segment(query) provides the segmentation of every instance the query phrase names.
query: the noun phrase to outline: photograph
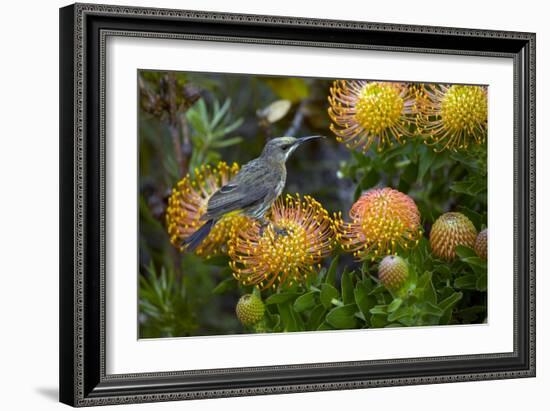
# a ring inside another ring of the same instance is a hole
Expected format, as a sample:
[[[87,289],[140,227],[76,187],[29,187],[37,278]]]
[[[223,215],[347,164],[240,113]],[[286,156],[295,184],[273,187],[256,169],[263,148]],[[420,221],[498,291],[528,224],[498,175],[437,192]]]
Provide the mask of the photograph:
[[[395,80],[290,77],[224,73],[165,71],[140,69],[137,75],[139,163],[138,194],[139,214],[138,330],[140,339],[262,333],[319,332],[397,327],[452,326],[488,323],[487,296],[487,256],[488,252],[487,181],[488,86],[483,84],[449,84]]]
[[[46,252],[59,262],[59,280],[46,296],[59,295],[58,336],[42,339],[58,346],[59,402],[73,406],[104,406],[179,401],[217,405],[222,398],[262,396],[246,400],[265,408],[265,396],[292,402],[289,394],[326,405],[327,391],[346,390],[333,398],[335,407],[368,388],[368,404],[387,405],[387,392],[407,392],[394,407],[425,403],[426,394],[438,405],[453,397],[467,400],[448,403],[461,409],[485,406],[503,391],[502,384],[523,385],[523,396],[510,396],[502,402],[517,407],[543,385],[537,373],[536,228],[536,61],[539,57],[536,30],[547,27],[517,7],[508,17],[485,8],[483,14],[437,13],[437,7],[394,7],[386,13],[356,7],[301,8],[240,10],[214,6],[203,9],[77,3],[59,8],[59,116],[44,112],[60,133],[55,155],[41,149],[40,158],[59,165],[59,201],[43,203],[59,209],[59,253]],[[10,178],[23,188],[43,174],[34,172],[27,178]],[[8,156],[13,163],[28,165],[27,154]],[[28,234],[13,217],[29,253]],[[34,210],[43,209],[32,202],[17,202]]]

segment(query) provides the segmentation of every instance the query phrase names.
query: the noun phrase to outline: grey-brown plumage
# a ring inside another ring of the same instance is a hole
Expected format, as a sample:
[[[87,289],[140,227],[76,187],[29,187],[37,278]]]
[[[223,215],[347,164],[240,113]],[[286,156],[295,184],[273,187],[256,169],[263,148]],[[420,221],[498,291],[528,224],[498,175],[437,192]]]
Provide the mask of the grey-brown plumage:
[[[208,202],[206,213],[201,218],[206,223],[182,242],[187,250],[191,251],[198,247],[219,219],[228,214],[238,213],[252,217],[260,221],[262,228],[266,223],[263,217],[283,190],[286,182],[286,169],[285,162],[296,148],[304,142],[322,136],[310,136],[301,138],[287,137],[281,137],[270,140],[265,146],[260,156],[244,165],[241,169],[231,180],[212,195]]]

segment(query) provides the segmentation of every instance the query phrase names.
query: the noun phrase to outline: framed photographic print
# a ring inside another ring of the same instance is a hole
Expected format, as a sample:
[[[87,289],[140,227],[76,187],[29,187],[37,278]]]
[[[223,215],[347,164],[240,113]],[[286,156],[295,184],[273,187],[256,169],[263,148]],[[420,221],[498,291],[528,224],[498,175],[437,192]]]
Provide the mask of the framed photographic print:
[[[63,403],[80,406],[527,377],[535,376],[535,34],[526,33],[80,4],[60,9],[61,157],[60,398]]]

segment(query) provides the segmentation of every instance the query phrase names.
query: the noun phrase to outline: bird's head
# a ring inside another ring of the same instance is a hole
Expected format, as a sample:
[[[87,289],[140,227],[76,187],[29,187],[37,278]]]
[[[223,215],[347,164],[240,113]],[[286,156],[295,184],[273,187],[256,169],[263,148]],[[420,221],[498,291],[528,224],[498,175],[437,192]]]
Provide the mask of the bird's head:
[[[310,136],[298,138],[292,137],[281,137],[275,138],[267,142],[261,155],[275,161],[284,163],[294,151],[298,146],[307,141],[319,138],[324,138],[324,136],[314,135],[316,136]]]

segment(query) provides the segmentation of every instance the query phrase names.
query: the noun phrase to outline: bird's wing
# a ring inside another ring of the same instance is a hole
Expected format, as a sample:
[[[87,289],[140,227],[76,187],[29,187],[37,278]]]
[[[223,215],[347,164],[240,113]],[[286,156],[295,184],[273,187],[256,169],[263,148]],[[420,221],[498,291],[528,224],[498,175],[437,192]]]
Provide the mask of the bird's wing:
[[[239,173],[232,178],[228,183],[215,192],[209,200],[207,210],[205,217],[212,218],[220,217],[225,214],[235,211],[241,210],[253,206],[262,202],[268,194],[270,190],[270,184],[258,184],[262,181],[265,181],[269,170],[256,161],[252,161],[243,166]]]

